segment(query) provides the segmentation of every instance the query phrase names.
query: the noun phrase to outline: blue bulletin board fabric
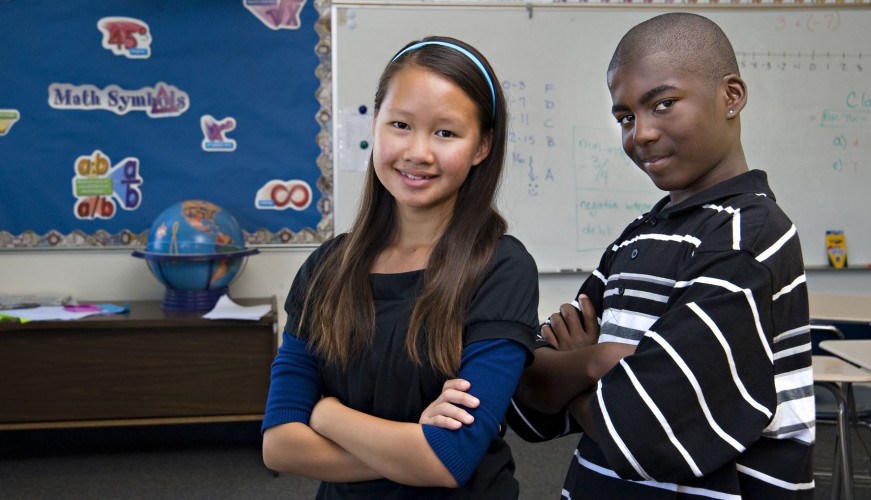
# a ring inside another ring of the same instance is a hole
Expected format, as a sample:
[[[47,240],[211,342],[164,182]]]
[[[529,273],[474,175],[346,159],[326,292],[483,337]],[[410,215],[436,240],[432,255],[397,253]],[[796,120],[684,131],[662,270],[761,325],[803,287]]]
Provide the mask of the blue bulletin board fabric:
[[[0,249],[38,247],[144,247],[151,224],[164,209],[186,199],[208,200],[232,214],[242,227],[248,244],[319,243],[332,235],[329,77],[330,57],[328,1],[303,0],[69,1],[14,0],[0,3],[0,153],[4,182],[0,183]]]

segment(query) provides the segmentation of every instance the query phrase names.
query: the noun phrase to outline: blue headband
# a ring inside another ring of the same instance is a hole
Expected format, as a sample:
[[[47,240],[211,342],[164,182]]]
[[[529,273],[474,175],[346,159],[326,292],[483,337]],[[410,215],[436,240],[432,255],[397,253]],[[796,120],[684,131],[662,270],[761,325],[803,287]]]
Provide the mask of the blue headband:
[[[451,48],[456,50],[469,58],[479,69],[485,78],[491,92],[493,111],[493,116],[495,119],[496,107],[496,100],[494,87],[490,76],[481,61],[472,53],[459,45],[447,42],[432,40],[434,41],[426,41],[417,43],[405,48],[394,57],[391,62],[395,61],[401,56],[407,52],[414,50],[427,45],[437,45]]]

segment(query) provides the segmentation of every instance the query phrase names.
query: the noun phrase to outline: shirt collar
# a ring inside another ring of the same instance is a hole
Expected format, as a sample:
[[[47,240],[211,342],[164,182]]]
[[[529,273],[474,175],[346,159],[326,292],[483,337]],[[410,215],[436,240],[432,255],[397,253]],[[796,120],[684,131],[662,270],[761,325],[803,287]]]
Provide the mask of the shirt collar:
[[[664,208],[670,199],[667,195],[651,209],[650,214],[660,214],[666,217],[671,217],[688,210],[726,198],[742,194],[753,193],[762,194],[776,201],[775,197],[768,184],[766,172],[761,170],[749,170],[749,171],[721,182],[712,187],[697,194],[672,207]]]

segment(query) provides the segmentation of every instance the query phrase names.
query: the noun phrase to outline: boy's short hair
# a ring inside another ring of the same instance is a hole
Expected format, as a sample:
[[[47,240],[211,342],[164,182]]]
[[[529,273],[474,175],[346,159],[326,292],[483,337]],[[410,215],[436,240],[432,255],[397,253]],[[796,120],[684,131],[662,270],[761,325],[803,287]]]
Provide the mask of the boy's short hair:
[[[618,67],[638,60],[651,54],[664,53],[670,55],[677,69],[691,73],[711,82],[715,83],[728,74],[740,74],[734,50],[728,38],[719,26],[707,18],[696,14],[681,12],[676,12],[656,16],[633,27],[623,36],[614,53],[608,68],[609,73]]]

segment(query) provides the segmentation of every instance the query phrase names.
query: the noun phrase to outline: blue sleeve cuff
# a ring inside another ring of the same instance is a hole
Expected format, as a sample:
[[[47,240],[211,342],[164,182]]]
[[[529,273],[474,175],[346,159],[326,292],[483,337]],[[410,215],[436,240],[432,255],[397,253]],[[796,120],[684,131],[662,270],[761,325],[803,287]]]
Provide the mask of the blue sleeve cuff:
[[[261,428],[261,433],[269,428],[286,423],[297,422],[308,425],[311,412],[308,412],[300,410],[277,410],[265,414],[264,417]]]
[[[457,441],[456,436],[451,436],[463,430],[454,431],[427,424],[422,425],[425,438],[440,460],[450,472],[459,485],[465,484],[475,471],[479,461],[473,462],[467,458],[457,445]]]
[[[476,418],[473,423],[456,430],[451,430],[424,424],[423,431],[429,445],[460,485],[465,484],[478,467],[490,444],[497,435],[511,397],[524,367],[527,352],[524,346],[512,340],[502,339],[476,342],[467,346],[464,350],[461,368],[458,377],[469,381],[471,386],[468,392],[481,400],[477,409],[465,409]]]

